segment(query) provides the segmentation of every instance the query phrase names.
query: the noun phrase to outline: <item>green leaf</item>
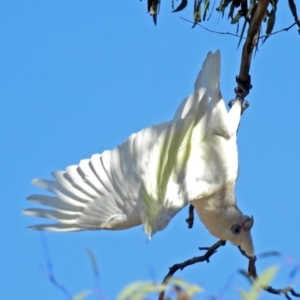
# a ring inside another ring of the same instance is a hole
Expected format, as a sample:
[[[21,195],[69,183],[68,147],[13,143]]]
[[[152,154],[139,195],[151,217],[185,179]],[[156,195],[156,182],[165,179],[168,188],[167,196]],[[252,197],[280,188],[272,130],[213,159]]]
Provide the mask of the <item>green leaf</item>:
[[[139,300],[143,299],[146,295],[154,293],[159,293],[163,291],[168,291],[173,290],[173,286],[178,287],[183,290],[188,298],[192,297],[197,293],[201,292],[203,290],[197,285],[191,284],[183,280],[176,278],[171,278],[168,286],[164,284],[157,284],[151,281],[144,282],[142,281],[136,282],[131,284],[122,290],[117,299],[118,300]]]
[[[118,300],[130,300],[128,299],[135,300],[139,300],[141,299],[149,293],[160,292],[164,290],[168,290],[170,288],[163,284],[156,284],[150,281],[148,282],[138,281],[140,282],[135,282],[124,288],[119,295],[117,299]]]
[[[203,22],[204,20],[205,22],[207,12],[209,8],[210,0],[205,0],[204,5]]]
[[[251,0],[250,3],[250,5],[247,13],[246,18],[249,17],[252,13],[254,6],[254,0]]]
[[[275,9],[272,9],[270,13],[270,15],[268,19],[267,24],[266,34],[270,34],[273,30],[276,18],[276,14],[275,11],[276,13]]]
[[[294,2],[294,0],[288,0],[289,6],[290,9],[293,16],[296,22],[298,19],[297,10],[296,6]]]
[[[224,16],[224,12],[226,8],[229,4],[231,1],[232,0],[221,0],[219,7],[216,9],[217,11],[222,12],[222,17]]]
[[[229,18],[233,19],[233,16],[235,8],[234,4],[232,1],[230,8],[228,16],[228,20]]]
[[[242,14],[241,16],[239,12],[238,12],[235,17],[231,20],[231,24],[235,24],[239,21],[242,16]]]
[[[174,9],[174,1],[172,1],[172,7],[173,11],[171,12],[178,12],[182,10],[187,6],[188,2],[187,0],[182,0],[180,4],[178,5],[176,9]]]
[[[274,26],[276,18],[276,8],[273,7],[270,13],[269,12],[269,17],[267,23],[266,34],[267,36],[263,39],[263,43],[267,40],[269,36],[268,35],[272,33]]]
[[[169,284],[171,284],[175,286],[178,286],[184,289],[186,294],[187,294],[188,298],[194,297],[193,296],[197,293],[202,292],[203,290],[200,286],[192,284],[189,283],[181,279],[177,278],[172,278],[169,280]]]
[[[237,46],[238,48],[243,38],[244,33],[246,28],[247,23],[247,19],[245,19],[244,22],[241,32],[238,44],[239,45]]]
[[[254,282],[250,291],[248,292],[247,292],[240,290],[239,292],[243,300],[256,300],[258,297],[263,287],[266,287],[271,281],[275,275],[278,271],[279,266],[272,266],[264,271],[261,276],[257,278]]]
[[[83,291],[78,294],[74,296],[72,300],[82,300],[84,299],[89,295],[93,293],[94,292],[90,290],[86,290],[84,291]]]
[[[195,0],[194,5],[194,22],[195,20],[194,27],[197,23],[201,22],[201,4],[202,0]]]

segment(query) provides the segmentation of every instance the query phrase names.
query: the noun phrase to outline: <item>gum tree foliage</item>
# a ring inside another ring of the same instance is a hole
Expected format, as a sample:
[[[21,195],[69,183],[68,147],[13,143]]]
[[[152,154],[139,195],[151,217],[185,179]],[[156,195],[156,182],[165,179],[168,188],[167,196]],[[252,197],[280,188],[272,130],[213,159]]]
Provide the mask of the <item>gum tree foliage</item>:
[[[237,26],[237,33],[239,36],[239,44],[245,39],[243,48],[240,66],[240,71],[237,77],[237,87],[235,90],[236,96],[244,100],[251,88],[251,79],[249,74],[253,50],[257,49],[259,40],[265,42],[270,35],[274,34],[273,29],[276,22],[276,17],[278,13],[277,6],[278,0],[196,0],[188,2],[188,0],[178,0],[179,2],[172,0],[168,3],[170,3],[173,12],[179,12],[185,9],[190,5],[193,5],[193,28],[201,22],[208,21],[213,13],[220,13],[223,17],[227,17],[230,23]],[[289,27],[281,29],[279,31],[286,31],[297,25],[299,35],[300,33],[300,23],[297,12],[297,8],[294,0],[286,0],[285,4],[288,5],[291,12],[290,18],[292,23]],[[148,11],[152,17],[156,25],[161,4],[161,0],[147,0]]]
[[[175,1],[171,0],[171,4],[172,12],[178,12],[184,10],[189,5],[193,5],[193,14],[194,26],[199,23],[204,21],[208,21],[213,13],[220,12],[223,17],[227,16],[231,24],[239,24],[241,20],[242,27],[238,26],[237,32],[240,32],[240,36],[243,36],[246,28],[251,22],[260,0],[218,0],[220,1],[212,0],[194,0],[194,2],[188,3],[188,0],[181,0],[181,2],[175,5]],[[263,20],[266,24],[265,28],[264,35],[268,36],[272,33],[276,20],[278,0],[269,0],[268,3]],[[161,2],[160,0],[147,0],[148,7],[148,11],[153,18],[154,23],[156,24]],[[288,5],[291,12],[291,19],[294,18],[294,25],[298,24],[298,32],[300,35],[300,23],[298,18],[296,5],[294,0],[288,0],[286,5]]]

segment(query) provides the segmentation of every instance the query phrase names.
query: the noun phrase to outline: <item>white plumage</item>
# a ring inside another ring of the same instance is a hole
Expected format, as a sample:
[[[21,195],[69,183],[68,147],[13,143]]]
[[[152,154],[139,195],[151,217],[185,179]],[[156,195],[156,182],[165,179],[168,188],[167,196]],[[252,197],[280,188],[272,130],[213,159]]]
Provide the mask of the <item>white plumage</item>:
[[[194,93],[183,101],[171,121],[152,126],[132,135],[123,143],[111,151],[106,151],[101,154],[95,154],[91,158],[80,161],[79,165],[70,166],[64,171],[52,172],[54,180],[34,179],[33,184],[54,194],[54,196],[34,195],[27,197],[30,201],[55,208],[51,209],[34,208],[25,210],[24,214],[52,219],[58,223],[31,226],[31,228],[41,230],[65,231],[105,229],[126,229],[143,223],[146,233],[150,236],[157,231],[164,229],[175,214],[189,203],[193,204],[201,220],[213,235],[223,240],[228,240],[237,245],[249,256],[253,256],[254,252],[250,231],[254,219],[245,215],[237,208],[234,190],[238,172],[238,160],[236,136],[241,114],[241,103],[237,100],[228,113],[219,88],[220,66],[220,51],[209,53],[196,80]]]

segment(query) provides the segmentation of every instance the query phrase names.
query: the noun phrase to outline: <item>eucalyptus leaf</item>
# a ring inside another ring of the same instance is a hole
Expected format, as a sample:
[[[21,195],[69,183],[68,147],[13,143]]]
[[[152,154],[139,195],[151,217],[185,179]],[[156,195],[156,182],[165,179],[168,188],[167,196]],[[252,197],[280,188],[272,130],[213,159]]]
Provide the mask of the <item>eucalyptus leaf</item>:
[[[202,288],[197,285],[191,284],[181,279],[177,278],[171,278],[168,285],[162,284],[157,284],[151,281],[145,282],[141,281],[133,283],[123,289],[116,300],[139,300],[144,299],[147,295],[155,293],[159,293],[163,291],[167,291],[174,290],[174,287],[178,287],[181,290],[183,290],[185,295],[189,298],[193,297],[197,293],[201,292]]]
[[[81,292],[80,293],[74,296],[72,300],[82,300],[84,299],[91,294],[92,294],[92,291],[90,290],[86,290]]]
[[[243,38],[244,33],[246,28],[247,23],[247,19],[245,19],[244,22],[241,32],[238,44],[239,45],[237,46],[238,48]]]
[[[178,12],[182,10],[187,6],[188,2],[187,0],[182,0],[180,4],[178,5],[176,9],[174,9],[174,1],[172,1],[172,5],[173,11],[171,12]]]
[[[276,13],[275,9],[272,9],[270,13],[270,15],[267,22],[266,35],[268,35],[272,33],[275,23],[276,19]],[[269,36],[266,36],[263,41],[263,43],[267,40]]]
[[[256,279],[253,284],[249,292],[246,292],[241,290],[239,291],[241,296],[243,300],[256,300],[261,292],[262,288],[268,286],[271,281],[275,275],[278,271],[279,266],[272,266],[264,271],[261,275],[261,276]]]
[[[203,22],[204,21],[206,20],[206,15],[209,8],[210,0],[205,0],[204,5]]]
[[[201,4],[202,0],[195,0],[194,5],[194,22],[195,20],[194,27],[197,23],[201,22]]]
[[[235,8],[234,3],[232,2],[229,10],[228,19],[230,18],[233,19],[233,16]]]
[[[236,24],[240,19],[242,16],[238,13],[240,12],[238,12],[235,17],[231,20],[231,24]]]

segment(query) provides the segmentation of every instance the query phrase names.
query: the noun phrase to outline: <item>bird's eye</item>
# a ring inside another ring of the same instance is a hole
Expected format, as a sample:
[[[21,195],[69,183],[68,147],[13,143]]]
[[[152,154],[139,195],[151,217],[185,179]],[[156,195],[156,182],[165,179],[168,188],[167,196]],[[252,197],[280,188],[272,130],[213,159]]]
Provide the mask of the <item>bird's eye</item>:
[[[231,230],[234,235],[238,235],[241,231],[241,226],[238,224],[234,224],[231,228]]]

